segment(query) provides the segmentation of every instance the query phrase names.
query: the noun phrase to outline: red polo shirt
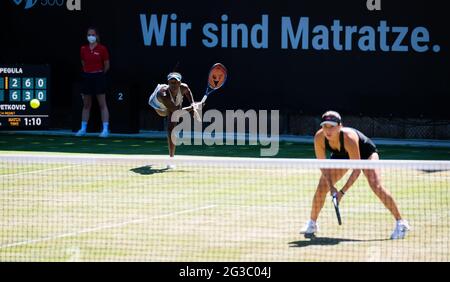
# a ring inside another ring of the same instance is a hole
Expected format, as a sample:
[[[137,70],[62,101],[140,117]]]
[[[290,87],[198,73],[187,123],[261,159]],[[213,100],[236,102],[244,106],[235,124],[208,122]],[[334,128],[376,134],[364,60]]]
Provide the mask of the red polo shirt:
[[[103,72],[104,68],[104,61],[109,60],[109,53],[107,49],[103,44],[97,43],[97,45],[91,50],[88,44],[81,47],[80,53],[81,59],[84,63],[83,72],[88,73]]]

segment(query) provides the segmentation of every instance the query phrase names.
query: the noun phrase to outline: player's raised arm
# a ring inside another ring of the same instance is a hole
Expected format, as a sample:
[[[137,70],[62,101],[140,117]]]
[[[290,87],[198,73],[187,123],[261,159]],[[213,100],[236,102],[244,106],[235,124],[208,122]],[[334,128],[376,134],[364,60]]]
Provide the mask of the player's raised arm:
[[[185,110],[186,110],[192,113],[195,119],[199,122],[201,122],[201,118],[199,113],[198,112],[199,107],[200,109],[200,105],[195,102],[193,96],[192,92],[188,86],[187,84],[183,83],[182,85],[183,93],[182,91],[183,94],[187,99],[190,104],[190,106],[182,109]]]

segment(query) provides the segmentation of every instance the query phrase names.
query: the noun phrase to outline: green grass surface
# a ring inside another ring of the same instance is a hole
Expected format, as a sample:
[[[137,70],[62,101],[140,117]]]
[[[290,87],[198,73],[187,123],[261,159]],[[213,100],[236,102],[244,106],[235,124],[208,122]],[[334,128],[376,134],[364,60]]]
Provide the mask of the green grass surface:
[[[162,139],[86,138],[0,134],[0,155],[38,155],[25,161],[8,161],[0,158],[0,261],[450,261],[450,213],[450,171],[430,171],[408,168],[382,170],[383,182],[394,196],[404,217],[409,220],[412,230],[405,240],[395,241],[388,240],[394,226],[393,218],[371,191],[362,175],[341,202],[343,225],[338,227],[331,202],[328,198],[319,220],[321,230],[316,240],[304,239],[298,232],[309,216],[312,200],[320,171],[297,166],[277,167],[258,164],[242,167],[231,162],[214,166],[205,166],[200,163],[183,164],[172,170],[166,170],[164,160],[128,160],[79,163],[73,160],[42,162],[47,154],[68,153],[76,157],[83,154],[148,155],[167,155],[167,143]],[[176,150],[178,155],[259,157],[260,146],[181,146]],[[406,147],[380,146],[382,159],[400,159],[449,160],[449,150]],[[281,142],[278,158],[314,158],[312,145]]]
[[[82,137],[84,138],[57,136],[45,136],[6,134],[0,134],[0,151],[7,152],[21,151],[34,152],[54,152],[77,153],[142,155],[167,155],[168,152],[166,140],[160,139],[149,139],[111,138],[103,139],[95,137]],[[387,146],[378,146],[380,153],[382,159],[431,160],[450,160],[450,148],[435,148]],[[177,155],[219,156],[240,157],[260,157],[261,147],[248,145],[242,146],[189,146],[184,145],[177,147]],[[302,144],[286,142],[280,142],[279,154],[274,157],[281,158],[314,158],[314,150],[312,144]]]
[[[394,241],[388,240],[394,226],[394,220],[369,188],[363,176],[341,202],[343,225],[338,227],[331,201],[327,200],[319,221],[321,229],[316,240],[305,239],[297,233],[309,216],[311,201],[320,171],[298,167],[273,167],[260,165],[241,167],[230,164],[204,167],[201,163],[180,165],[174,170],[166,170],[162,162],[128,161],[114,161],[92,164],[29,161],[27,162],[0,162],[1,193],[0,200],[0,261],[399,261],[446,261],[450,260],[449,193],[450,171],[428,173],[416,169],[383,170],[384,182],[396,199],[403,214],[409,221],[413,229],[405,240]]]

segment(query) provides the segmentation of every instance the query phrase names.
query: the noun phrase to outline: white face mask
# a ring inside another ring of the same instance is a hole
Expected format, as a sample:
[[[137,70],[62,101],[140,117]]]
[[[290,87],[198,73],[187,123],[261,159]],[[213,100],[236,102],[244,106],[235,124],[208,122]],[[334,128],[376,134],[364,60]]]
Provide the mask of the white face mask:
[[[90,35],[86,37],[88,38],[86,39],[90,42],[88,43],[92,43],[91,44],[96,42],[96,36]]]

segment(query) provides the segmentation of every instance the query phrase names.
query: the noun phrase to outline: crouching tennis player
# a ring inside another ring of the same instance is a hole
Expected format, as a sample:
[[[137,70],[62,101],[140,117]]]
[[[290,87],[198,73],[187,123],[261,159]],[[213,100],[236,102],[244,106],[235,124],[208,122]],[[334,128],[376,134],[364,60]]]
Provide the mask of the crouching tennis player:
[[[379,160],[378,152],[374,143],[367,137],[359,131],[355,129],[347,127],[343,127],[340,114],[334,111],[327,111],[322,117],[321,127],[315,135],[314,142],[315,152],[317,159],[326,159],[326,151],[331,151],[331,159],[348,159]],[[337,193],[338,202],[343,198],[362,172],[360,169],[354,169],[342,189],[341,188],[338,192],[334,185],[347,173],[348,169],[322,169],[322,174],[313,199],[311,214],[310,219],[300,233],[305,235],[305,237],[313,237],[318,228],[317,220],[320,212],[324,205],[325,199],[328,192],[332,194]],[[398,207],[391,195],[381,183],[380,171],[373,169],[364,169],[363,172],[367,179],[372,190],[394,217],[396,221],[395,228],[390,238],[393,239],[403,239],[410,228],[408,222],[401,217]]]
[[[171,137],[172,131],[177,123],[171,121],[172,115],[175,111],[182,109],[182,103],[185,96],[192,107],[193,104],[192,110],[196,118],[198,119],[198,114],[196,111],[197,105],[194,101],[192,93],[187,84],[181,82],[182,78],[181,74],[177,72],[173,72],[168,74],[167,78],[168,82],[167,84],[158,84],[156,88],[149,98],[149,105],[157,112],[159,116],[168,118],[167,139],[170,158],[173,158],[175,154],[175,145]],[[173,168],[176,166],[169,164],[166,168]]]

